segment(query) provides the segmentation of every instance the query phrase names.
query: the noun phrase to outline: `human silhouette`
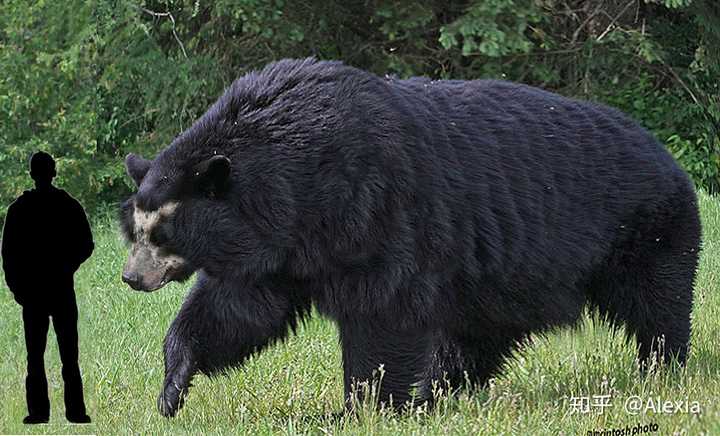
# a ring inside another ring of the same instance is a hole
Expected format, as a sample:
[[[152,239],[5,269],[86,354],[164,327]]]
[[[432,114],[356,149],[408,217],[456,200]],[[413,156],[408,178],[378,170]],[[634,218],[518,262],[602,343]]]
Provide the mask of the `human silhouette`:
[[[90,423],[84,403],[81,376],[78,361],[78,340],[77,325],[78,315],[72,275],[91,254],[94,247],[91,231],[82,206],[66,192],[53,186],[52,179],[56,176],[55,163],[51,155],[37,151],[30,160],[30,174],[35,183],[35,189],[24,192],[8,209],[2,238],[2,256],[6,282],[15,299],[22,307],[27,357],[26,394],[28,414],[22,422],[29,424],[48,422],[50,410],[47,382],[44,365],[44,356],[50,317],[56,333],[62,365],[66,418],[73,423]]]

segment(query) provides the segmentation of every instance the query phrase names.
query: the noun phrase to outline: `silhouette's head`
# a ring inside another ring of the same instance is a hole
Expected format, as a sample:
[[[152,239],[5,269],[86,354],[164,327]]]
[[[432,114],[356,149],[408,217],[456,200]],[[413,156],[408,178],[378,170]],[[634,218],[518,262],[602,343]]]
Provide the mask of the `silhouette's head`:
[[[33,154],[30,160],[30,174],[35,183],[38,188],[47,187],[51,185],[52,180],[56,175],[56,171],[55,162],[51,155],[45,152],[40,151]]]

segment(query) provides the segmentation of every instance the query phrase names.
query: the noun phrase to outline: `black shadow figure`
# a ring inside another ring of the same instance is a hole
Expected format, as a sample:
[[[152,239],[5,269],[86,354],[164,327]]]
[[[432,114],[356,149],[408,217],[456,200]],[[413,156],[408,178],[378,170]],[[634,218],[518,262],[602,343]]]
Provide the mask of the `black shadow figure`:
[[[48,153],[38,152],[31,157],[30,173],[35,183],[35,189],[23,193],[8,209],[2,238],[2,256],[6,282],[16,301],[22,306],[27,356],[26,398],[29,412],[23,423],[40,423],[49,421],[50,406],[44,364],[44,356],[50,317],[56,333],[62,364],[66,416],[69,421],[77,423],[90,423],[84,403],[81,375],[78,363],[78,340],[77,325],[78,315],[73,282],[73,274],[91,254],[94,247],[91,231],[82,206],[66,192],[53,186],[52,181],[56,174],[54,159]]]

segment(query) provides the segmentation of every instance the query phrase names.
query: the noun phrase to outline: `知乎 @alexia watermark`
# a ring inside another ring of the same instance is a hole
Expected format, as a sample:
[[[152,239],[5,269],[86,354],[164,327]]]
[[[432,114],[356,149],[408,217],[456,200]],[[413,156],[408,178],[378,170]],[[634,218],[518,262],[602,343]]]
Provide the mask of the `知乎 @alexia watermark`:
[[[676,399],[664,398],[660,396],[649,395],[645,396],[634,395],[626,398],[613,398],[611,394],[604,394],[600,395],[595,395],[573,396],[569,397],[570,414],[581,414],[593,412],[603,414],[606,409],[611,409],[617,404],[621,403],[625,412],[631,415],[666,414],[699,414],[702,412],[700,403],[688,398]]]

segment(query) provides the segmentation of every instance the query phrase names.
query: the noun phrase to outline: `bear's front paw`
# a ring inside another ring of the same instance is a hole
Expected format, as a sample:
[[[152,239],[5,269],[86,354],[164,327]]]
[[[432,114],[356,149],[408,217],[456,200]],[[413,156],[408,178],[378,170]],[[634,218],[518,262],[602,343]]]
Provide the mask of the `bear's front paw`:
[[[183,387],[171,382],[172,383],[166,383],[158,398],[158,408],[160,413],[165,417],[174,417],[179,409],[183,406],[184,398],[187,393],[187,386]]]

